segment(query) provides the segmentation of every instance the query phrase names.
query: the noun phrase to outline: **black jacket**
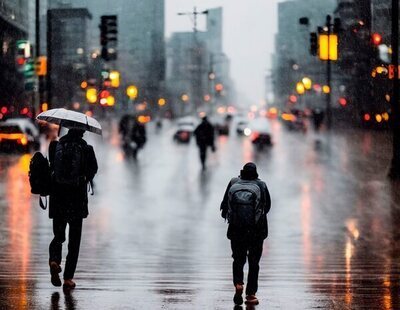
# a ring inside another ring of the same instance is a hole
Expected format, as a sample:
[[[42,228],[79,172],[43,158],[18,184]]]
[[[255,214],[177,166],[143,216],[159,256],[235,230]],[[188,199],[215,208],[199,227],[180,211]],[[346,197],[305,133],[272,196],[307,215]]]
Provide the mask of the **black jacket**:
[[[264,211],[263,213],[264,215],[258,223],[252,229],[248,230],[244,230],[233,225],[229,223],[227,234],[228,239],[239,239],[249,234],[254,238],[264,240],[268,235],[268,227],[267,214],[271,207],[271,200],[269,192],[267,186],[264,182],[257,178],[252,181],[260,187],[261,193],[261,198],[260,202],[262,207]],[[230,188],[233,184],[236,177],[229,182],[229,183],[225,192],[223,200],[220,207],[221,215],[224,219],[227,219],[228,207],[228,195]]]
[[[58,184],[55,180],[54,175],[54,162],[56,146],[59,142],[55,141],[51,141],[49,148],[49,154],[50,168],[53,174],[52,183],[52,189],[50,194],[49,207],[49,218],[86,218],[88,215],[88,182],[92,180],[97,172],[98,169],[96,157],[92,146],[88,145],[82,138],[70,137],[68,134],[60,139],[60,142],[68,141],[74,141],[82,145],[83,149],[85,150],[84,159],[85,166],[84,168],[85,180],[78,186],[70,186],[62,184]]]
[[[212,124],[206,120],[203,120],[197,127],[194,132],[195,138],[196,136],[196,141],[197,145],[201,147],[206,146],[214,146],[214,128]]]

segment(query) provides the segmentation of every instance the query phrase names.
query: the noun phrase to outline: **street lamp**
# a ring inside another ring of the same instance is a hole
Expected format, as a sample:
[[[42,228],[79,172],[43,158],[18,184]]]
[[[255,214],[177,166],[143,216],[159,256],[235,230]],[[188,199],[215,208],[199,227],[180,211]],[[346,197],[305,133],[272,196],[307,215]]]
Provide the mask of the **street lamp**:
[[[182,94],[181,98],[183,102],[188,102],[189,100],[189,96],[186,94]]]
[[[138,95],[138,89],[135,85],[131,85],[127,87],[126,92],[127,96],[132,100],[136,99]]]
[[[310,90],[312,87],[312,80],[310,78],[306,77],[305,76],[302,80],[302,84],[303,84],[305,89],[308,90]]]
[[[302,82],[298,82],[296,85],[296,91],[299,95],[303,95],[305,92],[305,87],[303,83]]]

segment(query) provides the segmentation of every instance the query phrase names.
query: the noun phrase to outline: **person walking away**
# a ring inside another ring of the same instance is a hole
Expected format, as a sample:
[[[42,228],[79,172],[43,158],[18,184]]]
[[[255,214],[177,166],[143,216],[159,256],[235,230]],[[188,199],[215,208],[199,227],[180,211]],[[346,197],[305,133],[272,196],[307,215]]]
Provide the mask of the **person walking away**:
[[[257,305],[259,302],[256,296],[258,285],[259,263],[262,253],[264,240],[268,235],[267,213],[269,212],[271,205],[270,195],[266,184],[258,178],[257,168],[254,163],[249,162],[245,164],[238,178],[233,178],[229,183],[225,192],[223,200],[220,207],[221,216],[229,222],[227,236],[231,241],[231,245],[233,261],[233,282],[235,289],[235,294],[233,300],[236,305],[241,305],[243,301],[244,276],[243,269],[247,258],[249,266],[249,269],[246,290],[246,305]]]
[[[132,152],[134,159],[136,159],[138,150],[142,148],[146,142],[147,141],[146,132],[145,126],[136,119],[135,118],[131,131],[131,142],[135,143],[134,144],[132,148]]]
[[[83,138],[84,131],[79,129],[69,129],[68,133],[57,141],[52,141],[49,146],[49,154],[50,168],[52,175],[52,189],[50,194],[49,207],[49,216],[53,221],[53,229],[54,237],[49,246],[49,262],[51,278],[51,283],[55,286],[61,286],[61,281],[59,275],[61,271],[62,249],[62,245],[66,238],[65,233],[67,224],[69,225],[68,250],[63,277],[64,281],[63,287],[70,290],[76,286],[73,280],[79,254],[83,219],[88,216],[88,184],[91,183],[98,169],[96,157],[92,146],[88,145]]]
[[[200,159],[203,171],[207,168],[205,164],[206,160],[207,148],[210,146],[213,152],[215,151],[214,136],[214,126],[208,121],[207,116],[204,116],[201,123],[197,126],[194,132],[196,139],[197,146],[199,147]]]

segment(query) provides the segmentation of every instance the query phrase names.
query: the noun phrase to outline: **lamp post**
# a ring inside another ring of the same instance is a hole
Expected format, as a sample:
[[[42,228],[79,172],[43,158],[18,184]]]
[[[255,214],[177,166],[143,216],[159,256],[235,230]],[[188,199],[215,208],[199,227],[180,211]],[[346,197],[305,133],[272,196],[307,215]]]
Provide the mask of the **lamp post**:
[[[331,62],[338,60],[338,33],[340,30],[340,18],[335,18],[332,24],[332,17],[327,14],[326,19],[325,27],[318,27],[318,35],[315,33],[310,33],[310,51],[311,55],[316,56],[318,50],[318,55],[319,59],[327,62],[326,71],[326,84],[329,90],[330,91],[325,92],[326,96],[327,129],[331,128],[332,121],[331,100]],[[308,25],[308,18],[303,17],[298,21],[302,25]]]
[[[393,135],[393,152],[391,166],[389,173],[389,177],[393,179],[400,179],[400,118],[399,95],[399,68],[398,70],[399,60],[398,58],[399,54],[399,22],[399,0],[392,0],[392,32],[391,36],[392,54],[392,63],[394,72],[393,85],[393,92],[391,98],[391,105],[392,115],[391,115]]]
[[[207,15],[209,10],[202,11],[198,11],[195,6],[192,12],[181,12],[177,14],[181,16],[184,15],[190,16],[193,23],[193,37],[194,43],[192,55],[193,67],[193,74],[191,80],[191,84],[193,100],[195,108],[199,107],[202,101],[202,78],[201,74],[202,72],[201,67],[202,63],[201,50],[200,43],[197,36],[197,21],[198,15]]]

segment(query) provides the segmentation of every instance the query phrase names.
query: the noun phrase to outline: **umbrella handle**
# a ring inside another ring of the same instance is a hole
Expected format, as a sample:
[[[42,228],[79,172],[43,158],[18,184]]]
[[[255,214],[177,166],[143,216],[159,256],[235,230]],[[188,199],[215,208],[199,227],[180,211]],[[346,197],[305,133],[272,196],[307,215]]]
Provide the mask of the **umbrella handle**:
[[[58,132],[58,137],[60,137],[61,130],[62,124],[62,120],[61,120],[59,125]]]

